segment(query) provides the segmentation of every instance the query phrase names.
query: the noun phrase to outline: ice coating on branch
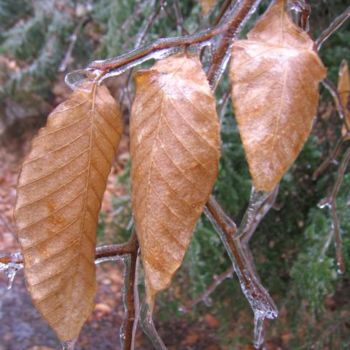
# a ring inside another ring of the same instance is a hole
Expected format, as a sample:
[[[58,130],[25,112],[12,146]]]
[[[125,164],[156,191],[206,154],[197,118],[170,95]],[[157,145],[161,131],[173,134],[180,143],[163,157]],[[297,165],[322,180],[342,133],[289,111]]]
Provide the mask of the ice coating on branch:
[[[73,350],[75,349],[75,345],[77,341],[77,338],[69,341],[63,342],[61,343],[62,349],[63,350]]]
[[[118,68],[114,69],[107,73],[102,76],[98,81],[101,83],[106,79],[118,76],[131,69],[147,61],[152,59],[157,60],[161,60],[182,50],[182,48],[180,47],[175,47],[167,49],[159,50],[140,58],[140,59],[133,60],[133,61],[124,65],[122,65]],[[105,61],[94,61],[91,65],[105,63]],[[160,39],[159,42],[161,41]]]
[[[266,316],[262,313],[258,311],[254,313],[254,346],[256,349],[260,349],[264,342],[264,331],[263,327],[264,321]]]
[[[118,256],[113,256],[97,258],[95,261],[96,266],[97,265],[105,262],[120,261],[124,263],[125,264],[127,260],[127,256],[122,256],[116,255]]]
[[[254,223],[253,224],[254,220],[259,220],[258,213],[259,210],[267,199],[268,199],[272,192],[268,192],[256,191],[253,185],[251,192],[251,194],[248,206],[237,233],[237,237],[241,237],[245,235],[245,234],[249,234],[250,229]]]
[[[222,76],[226,69],[229,61],[231,57],[231,49],[235,40],[237,39],[236,34],[234,34],[230,43],[230,45],[227,49],[225,54],[219,65],[215,70],[215,73],[211,80],[211,88],[215,89]],[[235,33],[240,33],[242,28],[257,9],[261,1],[262,0],[257,0],[250,9],[248,13],[245,17],[240,23],[238,27],[236,28]],[[242,1],[237,1],[233,7],[228,13],[227,19],[231,18],[239,10],[241,5],[242,5]]]
[[[92,80],[93,78],[98,76],[99,71],[90,71],[81,69],[70,72],[65,75],[65,82],[68,87],[73,91],[77,89],[82,89],[88,92],[91,90],[91,89],[88,84],[83,84],[88,80]]]
[[[12,288],[15,277],[18,271],[19,271],[24,268],[22,263],[19,263],[15,262],[21,259],[21,254],[19,253],[13,253],[11,254],[10,255],[10,261],[7,263],[0,263],[0,271],[4,272],[8,279],[8,283],[7,288],[8,290]]]
[[[167,350],[166,346],[165,345],[159,335],[154,325],[152,312],[149,307],[147,303],[143,303],[142,307],[141,308],[141,324],[144,331],[147,335],[152,344],[156,350]]]

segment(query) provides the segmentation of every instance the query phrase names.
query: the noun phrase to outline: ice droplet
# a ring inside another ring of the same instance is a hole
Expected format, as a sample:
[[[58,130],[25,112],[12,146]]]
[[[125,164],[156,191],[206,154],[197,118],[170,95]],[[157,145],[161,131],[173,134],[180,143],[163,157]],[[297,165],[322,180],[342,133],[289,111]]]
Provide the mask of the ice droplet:
[[[62,349],[63,350],[74,350],[76,342],[77,342],[77,338],[69,341],[66,341],[61,343]]]
[[[332,206],[328,198],[324,198],[324,199],[320,201],[317,205],[318,208],[322,209],[326,208],[331,209]]]

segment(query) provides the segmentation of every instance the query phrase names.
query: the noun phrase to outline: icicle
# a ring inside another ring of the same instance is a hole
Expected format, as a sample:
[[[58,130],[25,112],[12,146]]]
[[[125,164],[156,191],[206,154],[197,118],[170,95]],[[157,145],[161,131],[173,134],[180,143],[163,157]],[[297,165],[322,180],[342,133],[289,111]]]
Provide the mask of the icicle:
[[[10,255],[10,262],[6,263],[0,263],[0,271],[4,271],[8,279],[7,289],[9,290],[12,288],[15,277],[18,271],[20,271],[23,267],[23,263],[19,263],[15,262],[21,259],[21,254],[19,253],[14,253]]]
[[[266,316],[262,313],[258,311],[257,310],[254,314],[254,346],[256,349],[260,349],[264,342],[264,331],[263,327],[265,318]]]
[[[75,349],[75,345],[77,341],[77,338],[69,341],[66,341],[61,343],[62,349],[63,350],[73,350]]]
[[[153,321],[152,312],[149,308],[148,303],[144,302],[141,308],[141,321],[142,327],[144,331],[153,345],[156,350],[167,350],[166,346],[165,345],[157,332]]]

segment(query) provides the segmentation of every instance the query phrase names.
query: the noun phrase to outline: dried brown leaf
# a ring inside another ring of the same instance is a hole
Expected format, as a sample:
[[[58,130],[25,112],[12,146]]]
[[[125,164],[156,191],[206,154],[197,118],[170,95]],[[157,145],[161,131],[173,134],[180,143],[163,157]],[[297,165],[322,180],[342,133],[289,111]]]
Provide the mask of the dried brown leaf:
[[[309,36],[292,22],[285,10],[285,0],[276,0],[248,35],[248,40],[237,41],[233,46],[233,54],[230,72],[232,84],[232,97],[239,128],[254,185],[257,190],[270,191],[276,186],[284,174],[295,160],[310,133],[313,119],[316,113],[319,95],[318,90],[319,82],[326,76],[326,70],[314,49],[314,43]]]
[[[61,104],[50,114],[46,127],[40,130],[39,135],[34,139],[31,152],[25,161],[19,178],[17,200],[15,212],[19,241],[23,252],[27,285],[35,305],[63,342],[77,337],[83,324],[93,309],[93,301],[95,294],[95,266],[94,262],[98,214],[115,150],[119,142],[122,130],[120,110],[106,88],[93,85],[89,83],[74,92],[69,99]]]
[[[132,202],[136,227],[141,249],[145,274],[148,303],[152,309],[155,294],[169,286],[172,276],[179,267],[187,250],[194,227],[210,194],[218,172],[219,148],[219,126],[215,106],[215,101],[199,59],[181,55],[168,58],[156,63],[152,69],[138,73],[136,80],[137,85],[136,96],[132,109],[131,126],[132,186]]]
[[[338,85],[338,91],[340,98],[341,103],[348,123],[350,126],[350,74],[348,64],[346,60],[343,60],[341,64],[339,72]],[[342,130],[343,135],[345,135],[347,131],[345,125],[344,126]]]
[[[198,0],[200,5],[202,9],[203,14],[206,15],[209,13],[214,6],[216,2],[216,0]]]

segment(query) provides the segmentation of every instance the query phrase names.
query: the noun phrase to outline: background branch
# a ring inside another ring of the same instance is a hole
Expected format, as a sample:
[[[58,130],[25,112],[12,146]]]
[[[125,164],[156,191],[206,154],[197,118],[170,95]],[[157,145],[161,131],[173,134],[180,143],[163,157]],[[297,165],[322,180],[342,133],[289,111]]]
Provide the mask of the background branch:
[[[319,51],[326,40],[340,28],[350,17],[350,5],[343,13],[334,19],[328,27],[324,30],[316,41],[315,43],[317,51]]]

